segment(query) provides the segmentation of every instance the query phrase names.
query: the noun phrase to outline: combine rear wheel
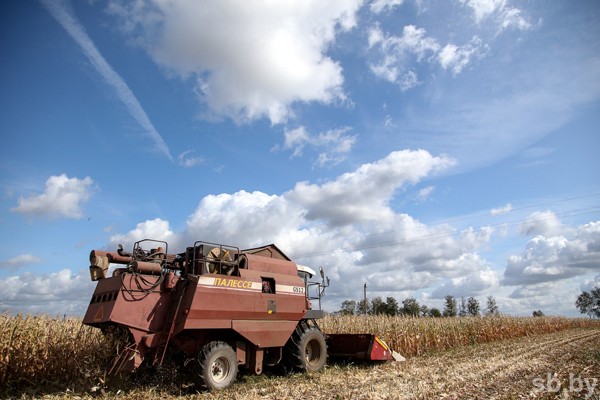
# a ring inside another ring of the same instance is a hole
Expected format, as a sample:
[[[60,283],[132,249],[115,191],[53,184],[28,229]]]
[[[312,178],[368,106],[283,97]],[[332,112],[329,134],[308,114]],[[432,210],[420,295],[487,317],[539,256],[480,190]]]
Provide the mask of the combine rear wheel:
[[[295,370],[310,372],[316,372],[322,370],[326,364],[327,354],[327,348],[324,336],[317,326],[310,327],[306,321],[301,321],[287,343],[284,349],[285,357],[285,364]]]
[[[209,390],[215,390],[227,388],[235,382],[238,371],[238,366],[236,353],[227,343],[218,341],[207,343],[198,355],[199,369],[198,375],[201,379],[203,386]]]

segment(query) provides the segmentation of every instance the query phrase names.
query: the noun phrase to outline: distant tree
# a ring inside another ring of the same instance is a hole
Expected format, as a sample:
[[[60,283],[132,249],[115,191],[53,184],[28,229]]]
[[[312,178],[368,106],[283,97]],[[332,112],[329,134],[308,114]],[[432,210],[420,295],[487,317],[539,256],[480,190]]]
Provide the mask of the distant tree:
[[[600,287],[594,287],[590,292],[584,291],[579,295],[575,303],[580,312],[594,318],[600,318]]]
[[[538,311],[533,311],[533,317],[543,317],[546,315],[540,310],[536,310]]]
[[[387,304],[383,301],[381,297],[377,297],[373,298],[371,302],[371,314],[376,315],[387,314]]]
[[[455,317],[457,314],[457,304],[456,300],[454,296],[448,295],[445,298],[445,306],[443,312],[443,316],[446,317]]]
[[[463,317],[467,315],[467,303],[463,296],[462,298],[461,296],[461,301],[460,305],[459,314],[460,317]]]
[[[370,312],[370,302],[367,298],[367,300],[362,299],[364,300],[360,300],[357,304],[357,313],[360,314],[366,314]]]
[[[467,301],[467,311],[469,315],[474,316],[479,316],[480,312],[480,305],[478,300],[473,297],[469,297]]]
[[[357,305],[356,301],[352,300],[344,300],[342,303],[341,309],[340,310],[340,314],[345,315],[352,315],[356,312]]]
[[[391,316],[395,316],[399,314],[400,310],[399,304],[398,304],[397,300],[393,297],[387,297],[386,302],[386,314]]]
[[[486,315],[490,316],[494,316],[499,315],[499,309],[493,296],[488,296],[487,298],[486,311]]]
[[[403,306],[401,311],[403,315],[418,317],[420,313],[420,306],[416,299],[412,298],[408,298],[402,301]]]
[[[431,317],[437,318],[442,317],[442,314],[438,308],[433,308],[429,309],[428,315]]]
[[[426,305],[422,305],[419,307],[420,315],[421,317],[425,317],[429,315],[429,309]]]

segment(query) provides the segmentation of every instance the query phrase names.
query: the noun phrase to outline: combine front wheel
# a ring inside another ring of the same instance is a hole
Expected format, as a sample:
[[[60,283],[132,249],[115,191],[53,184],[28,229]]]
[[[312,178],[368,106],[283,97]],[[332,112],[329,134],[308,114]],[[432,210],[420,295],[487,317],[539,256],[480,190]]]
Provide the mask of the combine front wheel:
[[[232,385],[236,380],[238,369],[237,357],[235,351],[226,342],[214,341],[205,345],[198,356],[198,360],[200,368],[199,373],[203,386],[210,390],[224,389]]]
[[[324,336],[318,327],[311,327],[304,321],[299,324],[286,345],[284,349],[285,353],[286,363],[290,367],[297,370],[303,370],[307,372],[313,372],[320,371],[325,365],[327,357],[327,348]]]

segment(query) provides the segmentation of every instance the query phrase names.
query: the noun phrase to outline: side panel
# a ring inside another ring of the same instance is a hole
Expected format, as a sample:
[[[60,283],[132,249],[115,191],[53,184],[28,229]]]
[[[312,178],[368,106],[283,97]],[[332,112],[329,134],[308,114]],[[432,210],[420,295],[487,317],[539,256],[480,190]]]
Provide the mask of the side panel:
[[[206,274],[198,277],[193,298],[189,304],[183,329],[213,329],[224,328],[229,323],[228,328],[233,329],[254,345],[260,347],[282,347],[306,312],[306,305],[303,281],[296,275],[288,275],[264,271],[240,270],[240,277],[236,277],[214,274]],[[263,281],[270,283],[271,293],[265,292]]]
[[[246,320],[247,321],[237,320],[232,323],[233,329],[239,333],[252,343],[260,348],[269,347],[283,347],[296,327],[298,321],[262,321]]]
[[[269,258],[258,255],[250,254],[244,254],[248,261],[248,269],[257,271],[293,276],[297,276],[297,269],[296,264],[290,261],[274,258]]]
[[[114,307],[117,301],[120,297],[121,285],[121,280],[117,277],[103,279],[98,281],[89,305],[83,320],[83,324],[93,325],[105,322],[109,322]]]
[[[111,322],[123,325],[143,332],[157,332],[162,330],[166,316],[168,312],[171,299],[169,293],[161,291],[160,276],[146,276],[141,280],[128,273],[122,275],[99,280],[82,323],[94,326],[99,326],[104,323]]]

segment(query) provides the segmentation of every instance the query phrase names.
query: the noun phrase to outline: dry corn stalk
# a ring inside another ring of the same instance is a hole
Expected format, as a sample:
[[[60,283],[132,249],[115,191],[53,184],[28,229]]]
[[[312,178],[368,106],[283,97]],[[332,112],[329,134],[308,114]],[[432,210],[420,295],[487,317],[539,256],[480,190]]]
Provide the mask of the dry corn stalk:
[[[112,354],[112,344],[96,329],[82,325],[80,318],[52,318],[46,315],[30,316],[0,314],[0,381],[3,387],[12,388],[47,385],[61,387],[67,384],[79,386],[86,385],[102,376],[106,362]]]
[[[405,356],[414,356],[435,351],[441,351],[460,346],[491,342],[506,339],[539,334],[555,332],[565,329],[587,327],[600,327],[600,320],[580,319],[557,317],[545,317],[541,318],[504,316],[490,317],[436,318],[399,317],[379,315],[341,316],[330,315],[325,318],[320,325],[326,333],[372,333],[381,338],[396,351]]]

